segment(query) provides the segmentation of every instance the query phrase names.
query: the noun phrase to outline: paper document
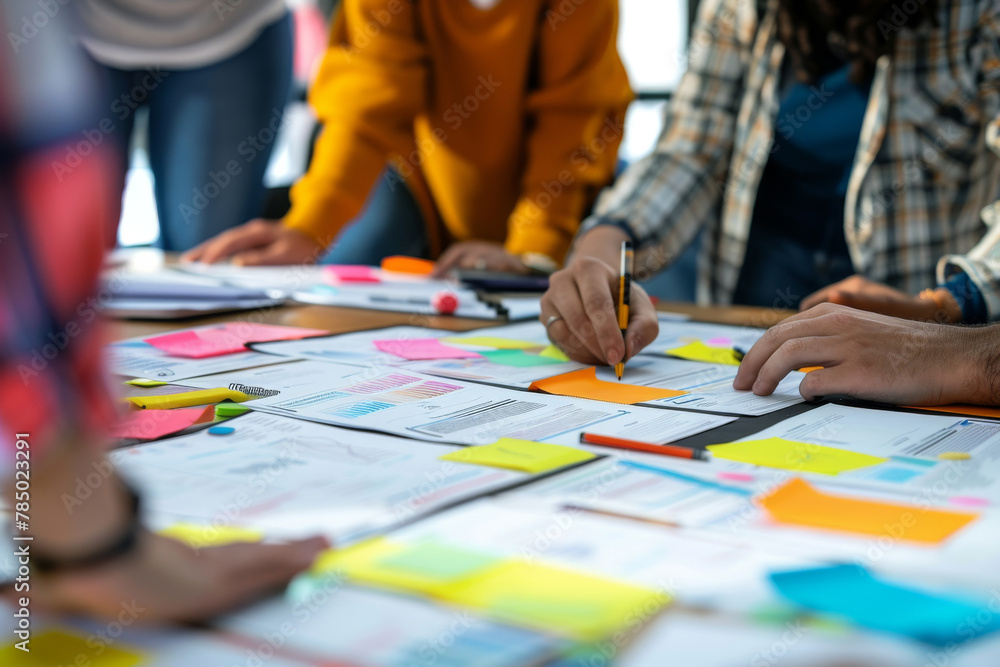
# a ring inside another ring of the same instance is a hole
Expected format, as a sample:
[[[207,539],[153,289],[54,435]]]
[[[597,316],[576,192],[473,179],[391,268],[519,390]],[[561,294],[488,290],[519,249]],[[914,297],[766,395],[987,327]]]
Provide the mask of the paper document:
[[[148,343],[142,338],[133,338],[112,343],[106,347],[108,368],[113,374],[133,378],[158,379],[172,382],[209,374],[277,363],[284,361],[278,356],[250,351],[203,359],[196,359],[172,356]]]

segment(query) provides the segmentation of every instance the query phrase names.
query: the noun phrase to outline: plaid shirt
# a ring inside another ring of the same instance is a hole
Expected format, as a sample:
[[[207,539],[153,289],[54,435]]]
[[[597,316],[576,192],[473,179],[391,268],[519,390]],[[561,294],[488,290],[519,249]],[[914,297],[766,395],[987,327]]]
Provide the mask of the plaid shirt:
[[[1000,159],[987,149],[987,139],[997,142],[998,134],[987,130],[1000,114],[1000,2],[993,0],[943,0],[938,24],[905,31],[889,24],[879,27],[897,34],[895,52],[878,60],[846,196],[843,226],[856,273],[913,293],[934,284],[936,265],[941,279],[951,270],[964,270],[984,294],[991,319],[1000,319],[1000,225],[985,237],[986,225],[1000,217],[1000,207],[981,217],[983,208],[1000,198]],[[698,300],[702,303],[731,303],[746,252],[757,189],[774,144],[775,131],[795,119],[777,118],[785,48],[777,37],[777,0],[704,0],[691,44],[688,70],[669,109],[665,127],[653,153],[628,169],[614,186],[603,194],[593,215],[581,229],[612,223],[628,230],[637,246],[637,274],[658,270],[679,256],[702,229],[706,230],[698,268]],[[823,90],[813,91],[818,103],[823,102]]]

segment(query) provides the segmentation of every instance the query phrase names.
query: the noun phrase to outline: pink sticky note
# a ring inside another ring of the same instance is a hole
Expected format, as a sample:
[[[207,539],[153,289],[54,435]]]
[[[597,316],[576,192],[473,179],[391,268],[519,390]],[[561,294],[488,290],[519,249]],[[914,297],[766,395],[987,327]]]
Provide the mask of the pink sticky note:
[[[444,345],[437,339],[410,339],[408,340],[378,340],[374,341],[375,346],[380,350],[408,360],[465,359],[481,358],[481,354]]]
[[[212,328],[180,331],[145,339],[147,343],[173,356],[189,358],[202,358],[247,351],[246,343],[297,339],[312,336],[328,334],[324,330],[240,322],[232,322]]]
[[[377,283],[381,282],[373,267],[362,265],[329,265],[324,267],[327,276],[335,279],[336,283]]]
[[[205,423],[214,420],[214,406],[210,405],[205,407],[162,410],[143,410],[131,412],[121,421],[111,428],[111,436],[117,438],[124,438],[149,440],[159,438],[182,430],[197,423]]]

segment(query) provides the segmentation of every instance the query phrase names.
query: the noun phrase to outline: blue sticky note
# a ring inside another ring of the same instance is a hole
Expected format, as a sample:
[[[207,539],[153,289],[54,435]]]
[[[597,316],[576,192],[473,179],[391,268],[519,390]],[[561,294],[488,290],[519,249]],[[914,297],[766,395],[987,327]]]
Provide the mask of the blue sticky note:
[[[214,426],[208,429],[208,433],[214,435],[227,435],[233,433],[235,430],[235,428],[227,426]]]
[[[986,602],[979,603],[956,597],[945,597],[876,580],[866,569],[853,565],[838,565],[830,567],[775,573],[771,573],[771,580],[784,597],[806,609],[843,616],[858,624],[872,629],[901,635],[938,646],[967,641],[1000,629],[1000,615],[992,614],[986,622],[980,623],[977,617],[983,609],[988,609]]]

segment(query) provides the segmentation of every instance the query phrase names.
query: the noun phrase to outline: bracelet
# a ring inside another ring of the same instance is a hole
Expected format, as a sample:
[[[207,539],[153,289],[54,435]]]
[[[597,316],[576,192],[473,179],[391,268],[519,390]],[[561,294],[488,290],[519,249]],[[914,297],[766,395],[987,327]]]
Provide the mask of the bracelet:
[[[40,574],[49,574],[60,571],[88,568],[115,559],[128,553],[135,548],[142,530],[140,518],[140,500],[138,494],[125,483],[120,482],[128,498],[130,518],[123,530],[105,545],[88,554],[67,558],[59,556],[48,555],[35,549],[31,556],[31,565]]]

